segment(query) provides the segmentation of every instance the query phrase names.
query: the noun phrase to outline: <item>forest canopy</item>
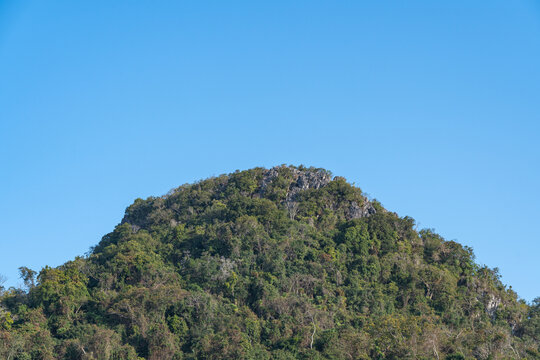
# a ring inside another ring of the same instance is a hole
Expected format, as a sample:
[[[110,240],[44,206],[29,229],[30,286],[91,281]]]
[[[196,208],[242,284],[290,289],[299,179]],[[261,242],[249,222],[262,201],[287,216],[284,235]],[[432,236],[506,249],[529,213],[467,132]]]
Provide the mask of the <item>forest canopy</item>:
[[[529,305],[501,282],[498,271],[475,263],[472,249],[442,237],[430,229],[417,229],[414,219],[388,211],[378,201],[368,199],[361,189],[323,169],[280,165],[271,169],[257,168],[216,177],[177,187],[164,196],[136,200],[126,210],[123,220],[87,254],[55,268],[45,267],[38,272],[23,266],[19,269],[26,288],[0,288],[0,359],[153,359],[540,359],[540,297]]]

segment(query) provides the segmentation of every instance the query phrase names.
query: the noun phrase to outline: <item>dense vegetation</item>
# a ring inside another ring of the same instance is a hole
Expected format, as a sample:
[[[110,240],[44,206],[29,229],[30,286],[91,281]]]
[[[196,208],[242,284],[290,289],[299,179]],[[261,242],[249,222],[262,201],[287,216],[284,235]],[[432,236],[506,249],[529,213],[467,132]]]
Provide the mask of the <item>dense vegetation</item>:
[[[321,169],[281,166],[269,170],[261,168],[220,176],[177,188],[165,196],[136,200],[126,211],[124,220],[84,257],[80,257],[57,268],[44,267],[38,274],[29,268],[20,268],[27,289],[0,289],[0,359],[386,359],[531,359],[540,357],[540,298],[528,305],[502,284],[497,271],[475,264],[472,249],[444,239],[431,230],[416,230],[414,220],[385,210],[377,201],[369,201],[359,189]]]

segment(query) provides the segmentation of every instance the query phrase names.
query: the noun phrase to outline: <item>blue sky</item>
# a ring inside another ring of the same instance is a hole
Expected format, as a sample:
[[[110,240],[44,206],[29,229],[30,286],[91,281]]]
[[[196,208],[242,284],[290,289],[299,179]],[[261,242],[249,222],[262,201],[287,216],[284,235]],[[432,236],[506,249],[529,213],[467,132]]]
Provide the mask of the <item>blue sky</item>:
[[[163,194],[177,185],[236,170],[287,163],[324,167],[354,183],[389,209],[416,219],[420,228],[433,228],[446,238],[473,247],[479,263],[499,267],[505,283],[529,301],[540,294],[540,226],[540,4],[535,1],[319,1],[225,2],[221,1],[87,2],[0,1],[0,254],[0,273],[8,278],[6,285],[20,285],[16,268],[24,265],[37,270],[46,265],[55,266],[84,253],[121,220],[125,208],[136,198]]]

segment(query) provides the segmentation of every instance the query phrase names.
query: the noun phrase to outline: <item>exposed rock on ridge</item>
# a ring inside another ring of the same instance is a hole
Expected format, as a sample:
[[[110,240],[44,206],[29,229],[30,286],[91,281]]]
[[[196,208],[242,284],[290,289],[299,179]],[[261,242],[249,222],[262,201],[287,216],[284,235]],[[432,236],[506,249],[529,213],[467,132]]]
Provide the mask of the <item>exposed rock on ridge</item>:
[[[330,173],[322,169],[314,169],[301,170],[291,166],[287,167],[283,166],[277,166],[264,171],[261,187],[261,192],[264,193],[269,184],[280,175],[279,170],[285,168],[291,171],[293,179],[288,191],[286,200],[287,202],[296,200],[298,193],[304,190],[313,189],[318,189],[325,186],[332,181],[332,177]]]
[[[260,197],[270,199],[285,207],[291,220],[297,220],[298,211],[301,211],[305,196],[318,196],[317,191],[330,186],[329,191],[343,191],[337,189],[339,183],[346,183],[342,177],[332,177],[331,173],[324,169],[300,167],[281,165],[269,169],[257,168],[250,170],[251,172],[235,173],[212,178],[190,185],[184,185],[171,191],[166,195],[159,197],[151,197],[145,200],[139,199],[131,206],[127,210],[122,222],[131,224],[134,233],[140,229],[147,229],[154,224],[167,222],[174,226],[194,215],[193,208],[204,203],[211,208],[213,201],[221,201],[227,192],[229,186],[236,186],[237,181],[255,182],[242,189],[242,195],[249,197]],[[354,196],[347,198],[340,198],[335,195],[325,194],[330,197],[319,206],[321,211],[325,209],[336,211],[339,207],[341,216],[348,220],[370,216],[376,212],[374,205],[356,188]],[[188,189],[204,187],[213,182],[217,183],[215,189],[209,193],[210,197],[206,198],[191,197],[180,201],[181,194]],[[250,174],[251,180],[245,179],[244,173]],[[321,213],[309,215],[316,219]],[[350,191],[351,185],[347,184],[346,188]],[[238,173],[243,179],[237,178]]]
[[[280,175],[280,169],[288,169],[292,174],[293,179],[289,187],[286,198],[283,202],[289,213],[292,220],[295,216],[298,205],[299,194],[304,191],[311,189],[319,189],[328,185],[333,179],[331,173],[323,169],[301,169],[291,166],[276,166],[264,172],[261,184],[261,193],[264,194],[269,184]],[[365,217],[376,213],[376,210],[372,203],[365,196],[360,206],[356,201],[352,201],[346,215],[347,220]]]
[[[366,198],[363,204],[360,207],[356,202],[352,202],[347,216],[349,219],[353,219],[365,217],[376,213],[376,210],[372,203]]]

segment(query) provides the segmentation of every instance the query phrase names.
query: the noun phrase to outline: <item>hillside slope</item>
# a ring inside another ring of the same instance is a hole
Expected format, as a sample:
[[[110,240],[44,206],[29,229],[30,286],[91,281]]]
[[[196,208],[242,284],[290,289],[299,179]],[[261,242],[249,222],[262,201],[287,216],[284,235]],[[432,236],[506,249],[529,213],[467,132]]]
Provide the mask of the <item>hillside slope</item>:
[[[86,255],[56,268],[43,268],[38,275],[28,268],[20,269],[28,290],[2,289],[0,312],[0,359],[471,359],[531,359],[540,357],[540,299],[529,306],[502,284],[496,271],[476,264],[471,249],[443,238],[430,230],[416,230],[414,220],[385,210],[377,201],[369,201],[360,189],[322,169],[281,166],[270,169],[256,168],[181,186],[164,196],[137,200],[127,208],[123,221]]]

